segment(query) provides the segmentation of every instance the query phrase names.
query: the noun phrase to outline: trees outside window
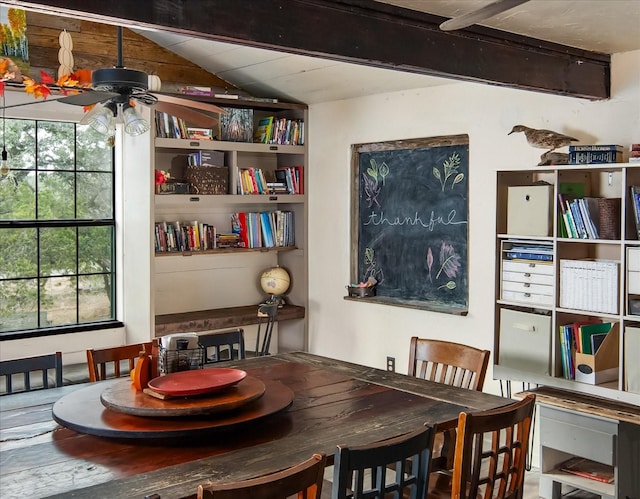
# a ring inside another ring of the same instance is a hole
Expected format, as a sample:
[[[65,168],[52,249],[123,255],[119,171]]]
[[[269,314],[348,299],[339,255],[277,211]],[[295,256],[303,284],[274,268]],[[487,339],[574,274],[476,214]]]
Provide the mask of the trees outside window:
[[[41,330],[42,334],[112,322],[115,318],[114,288],[115,284],[114,160],[113,150],[107,143],[107,139],[86,126],[62,122],[6,119],[4,140],[9,156],[10,174],[0,177],[0,333]]]

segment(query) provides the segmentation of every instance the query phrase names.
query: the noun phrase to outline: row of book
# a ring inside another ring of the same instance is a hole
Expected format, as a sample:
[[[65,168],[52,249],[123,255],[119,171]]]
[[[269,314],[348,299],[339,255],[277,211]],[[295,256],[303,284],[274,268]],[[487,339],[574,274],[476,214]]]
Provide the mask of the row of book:
[[[218,240],[219,236],[215,227],[209,224],[194,221],[186,222],[175,221],[169,222],[164,221],[155,223],[155,252],[167,252],[201,251],[215,249],[218,247]]]
[[[595,354],[614,324],[610,322],[592,322],[575,322],[568,324],[559,326],[559,334],[562,370],[563,378],[571,380],[575,380],[575,353],[582,353],[591,355]]]
[[[292,167],[280,167],[267,174],[260,168],[252,167],[239,169],[238,174],[238,187],[237,192],[244,195],[249,194],[304,194],[303,184],[304,186],[303,170],[303,166],[294,166]]]
[[[233,213],[231,216],[232,233],[238,234],[241,242],[248,248],[275,247],[295,246],[295,236],[294,217],[293,212],[277,210],[276,211],[256,212],[243,212]]]
[[[156,129],[156,137],[165,138],[187,139],[196,140],[213,140],[215,137],[212,129],[192,127],[188,126],[186,122],[182,119],[164,112],[156,111],[156,117],[155,121]]]
[[[591,197],[569,199],[563,194],[559,193],[558,198],[559,212],[562,223],[559,224],[559,231],[560,237],[584,239],[596,239],[600,238],[599,229],[599,199]]]
[[[258,143],[289,145],[304,145],[304,120],[295,120],[284,118],[277,118],[273,116],[269,116],[259,120],[254,132],[253,142]]]

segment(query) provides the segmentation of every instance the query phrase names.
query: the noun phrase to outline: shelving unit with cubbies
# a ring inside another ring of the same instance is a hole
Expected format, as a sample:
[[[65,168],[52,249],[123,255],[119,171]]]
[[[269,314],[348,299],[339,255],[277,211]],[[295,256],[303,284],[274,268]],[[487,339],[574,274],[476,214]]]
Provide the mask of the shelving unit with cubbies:
[[[636,306],[640,293],[640,242],[634,216],[631,186],[640,184],[640,164],[615,164],[569,165],[521,170],[501,170],[497,172],[495,339],[494,379],[529,382],[563,393],[603,401],[629,408],[631,416],[623,421],[614,414],[594,414],[588,403],[570,404],[560,408],[542,401],[540,414],[541,466],[540,496],[559,498],[563,486],[573,486],[605,497],[618,498],[638,494],[632,471],[639,466],[640,457],[624,454],[632,448],[619,442],[623,436],[637,446],[640,439],[640,370],[637,366],[640,355],[640,311]],[[607,374],[607,378],[576,376],[582,380],[571,379],[563,352],[560,326],[586,321],[614,323],[607,346],[612,353],[606,362],[589,365],[580,356],[580,364],[573,358],[574,370]],[[597,239],[587,232],[573,234],[564,214],[571,207],[558,194],[569,198],[597,198],[592,206],[603,206],[602,219],[596,212],[591,216],[603,230]],[[616,479],[610,485],[559,471],[561,463],[573,456],[580,456],[613,467]],[[527,247],[534,253],[536,248],[552,256],[545,261],[524,255]],[[610,379],[603,382],[584,382],[585,379]],[[523,258],[517,258],[515,250],[521,251]]]

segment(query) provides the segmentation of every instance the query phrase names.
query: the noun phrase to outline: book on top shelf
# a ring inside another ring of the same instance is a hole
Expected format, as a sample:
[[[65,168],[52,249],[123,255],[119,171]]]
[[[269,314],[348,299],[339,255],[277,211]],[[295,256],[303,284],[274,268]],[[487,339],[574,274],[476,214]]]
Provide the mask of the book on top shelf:
[[[268,143],[271,136],[271,131],[273,123],[274,117],[270,116],[260,119],[254,133],[253,142],[258,143]]]

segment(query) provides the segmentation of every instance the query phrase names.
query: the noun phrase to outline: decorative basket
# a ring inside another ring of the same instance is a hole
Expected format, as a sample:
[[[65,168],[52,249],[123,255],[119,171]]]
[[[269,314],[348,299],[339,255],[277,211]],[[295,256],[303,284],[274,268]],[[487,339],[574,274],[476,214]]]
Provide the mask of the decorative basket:
[[[619,198],[598,198],[599,212],[599,236],[601,239],[616,240],[620,239],[620,227],[621,199]]]
[[[185,166],[185,178],[191,185],[192,193],[199,194],[228,194],[228,189],[229,171],[227,166]]]
[[[160,374],[166,374],[170,373],[203,368],[205,355],[205,348],[200,345],[196,348],[179,350],[166,349],[161,346],[159,348],[159,359],[158,366]]]

